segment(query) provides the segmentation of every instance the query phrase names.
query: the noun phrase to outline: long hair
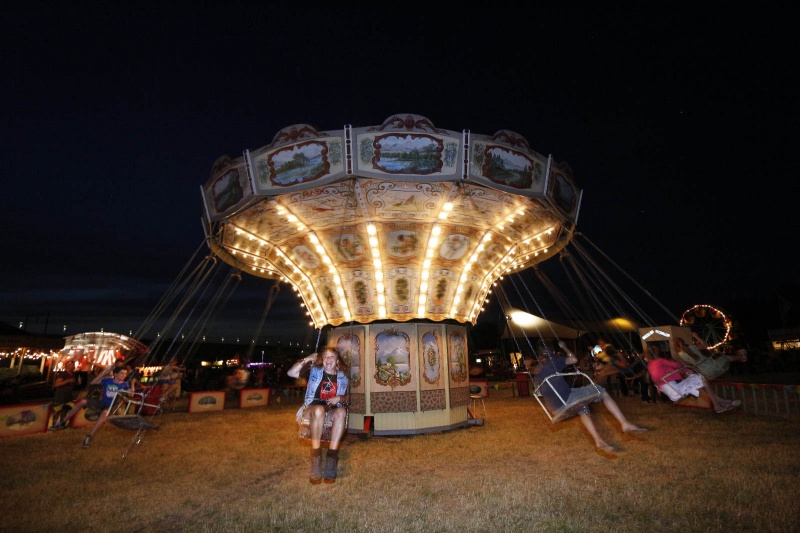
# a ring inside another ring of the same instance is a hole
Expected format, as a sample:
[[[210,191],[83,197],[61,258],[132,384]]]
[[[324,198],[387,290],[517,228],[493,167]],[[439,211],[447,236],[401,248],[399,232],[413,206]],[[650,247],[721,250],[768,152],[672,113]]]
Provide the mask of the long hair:
[[[344,375],[349,377],[350,368],[347,362],[342,358],[338,348],[334,347],[324,347],[317,353],[316,358],[312,365],[316,367],[321,367],[323,364],[323,357],[326,352],[330,352],[335,354],[337,358],[337,367]]]

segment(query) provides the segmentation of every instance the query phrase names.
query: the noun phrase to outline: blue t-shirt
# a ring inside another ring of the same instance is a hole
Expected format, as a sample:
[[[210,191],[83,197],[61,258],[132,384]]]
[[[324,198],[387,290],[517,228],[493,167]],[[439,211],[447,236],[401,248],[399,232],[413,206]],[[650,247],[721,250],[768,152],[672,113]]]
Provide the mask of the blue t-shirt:
[[[571,388],[565,379],[560,376],[554,377],[543,383],[547,377],[560,372],[566,366],[566,357],[557,355],[540,358],[534,374],[538,389],[550,409],[557,409],[563,406],[570,394]],[[553,389],[555,389],[564,400],[559,399]]]
[[[101,380],[100,384],[102,387],[102,391],[101,400],[106,408],[110,406],[113,400],[115,395],[118,390],[130,390],[130,385],[128,382],[116,383],[113,377],[108,377]]]

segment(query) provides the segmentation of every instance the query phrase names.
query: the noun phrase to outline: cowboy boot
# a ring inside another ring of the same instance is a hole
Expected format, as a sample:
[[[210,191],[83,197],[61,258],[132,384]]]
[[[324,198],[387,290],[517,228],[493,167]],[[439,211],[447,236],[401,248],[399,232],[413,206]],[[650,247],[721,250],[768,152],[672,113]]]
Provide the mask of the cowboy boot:
[[[309,479],[310,483],[315,484],[321,483],[322,479],[322,461],[321,448],[312,449],[311,450],[311,463]]]
[[[323,478],[325,483],[331,484],[336,482],[337,473],[338,457],[338,449],[334,450],[328,450],[326,461],[325,469]]]

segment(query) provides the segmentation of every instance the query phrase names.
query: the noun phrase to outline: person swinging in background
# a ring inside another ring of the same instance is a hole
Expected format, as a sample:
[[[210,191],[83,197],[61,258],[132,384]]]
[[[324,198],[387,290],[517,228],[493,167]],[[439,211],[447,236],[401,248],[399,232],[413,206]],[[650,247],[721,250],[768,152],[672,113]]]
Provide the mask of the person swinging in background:
[[[566,355],[547,355],[543,349],[540,354],[534,374],[537,383],[544,383],[545,379],[550,378],[544,386],[540,386],[539,390],[552,413],[556,413],[567,406],[579,403],[582,398],[587,398],[600,390],[601,396],[593,401],[601,401],[620,424],[623,433],[642,433],[648,430],[630,423],[614,400],[603,387],[593,384],[580,387],[572,388],[562,376],[553,376],[559,373],[567,366],[576,364],[578,360],[576,355],[570,350],[564,341],[559,341],[559,345]],[[613,452],[618,451],[616,447],[607,443],[599,434],[591,417],[591,412],[588,405],[584,405],[579,412],[581,421],[594,440],[597,448],[606,452]],[[565,399],[563,403],[559,396]]]
[[[309,481],[313,484],[318,484],[324,480],[327,483],[336,483],[340,442],[346,430],[347,400],[349,380],[348,376],[349,370],[336,348],[326,347],[319,354],[314,353],[298,361],[287,372],[288,377],[299,378],[307,363],[313,363],[310,370],[303,404],[297,414],[298,422],[302,423],[302,418],[308,418],[311,437],[311,463]],[[330,439],[323,473],[321,443],[325,424],[331,426]]]
[[[108,367],[95,377],[90,385],[101,385],[101,394],[100,398],[91,398],[78,400],[75,405],[66,416],[65,423],[67,423],[82,407],[86,406],[90,408],[99,410],[100,414],[89,432],[85,437],[82,443],[83,448],[89,448],[92,440],[95,434],[106,421],[108,414],[108,409],[111,405],[118,390],[121,391],[131,391],[131,385],[126,380],[128,373],[128,369],[124,366],[113,365]]]
[[[747,350],[740,350],[730,356],[710,349],[706,342],[696,333],[692,332],[695,343],[691,345],[687,344],[682,338],[675,336],[672,341],[672,348],[675,358],[707,379],[712,380],[727,372],[731,362],[747,362]]]
[[[597,344],[601,350],[595,352],[595,358],[601,365],[600,369],[596,374],[597,378],[606,378],[606,384],[610,389],[612,386],[612,380],[616,380],[620,391],[621,395],[625,396],[629,395],[627,384],[624,377],[630,373],[630,369],[624,355],[619,352],[617,348],[602,338],[597,338]]]
[[[674,403],[689,395],[699,397],[700,390],[704,390],[712,403],[714,410],[718,414],[732,410],[741,404],[741,400],[728,400],[721,397],[716,394],[713,387],[702,375],[681,363],[665,357],[659,352],[647,353],[648,363],[648,370],[653,381],[661,392],[668,396]]]

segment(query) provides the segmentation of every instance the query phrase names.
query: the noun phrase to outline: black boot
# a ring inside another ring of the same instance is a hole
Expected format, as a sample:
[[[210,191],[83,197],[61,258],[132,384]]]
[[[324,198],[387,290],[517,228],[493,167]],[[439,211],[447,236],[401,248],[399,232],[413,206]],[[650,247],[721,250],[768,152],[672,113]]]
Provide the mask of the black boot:
[[[338,457],[338,449],[334,450],[329,449],[327,454],[324,475],[324,479],[325,483],[331,484],[336,482],[337,473]]]
[[[322,461],[321,448],[313,449],[312,447],[311,454],[311,460],[310,475],[309,479],[310,483],[315,484],[321,483],[322,479]]]

